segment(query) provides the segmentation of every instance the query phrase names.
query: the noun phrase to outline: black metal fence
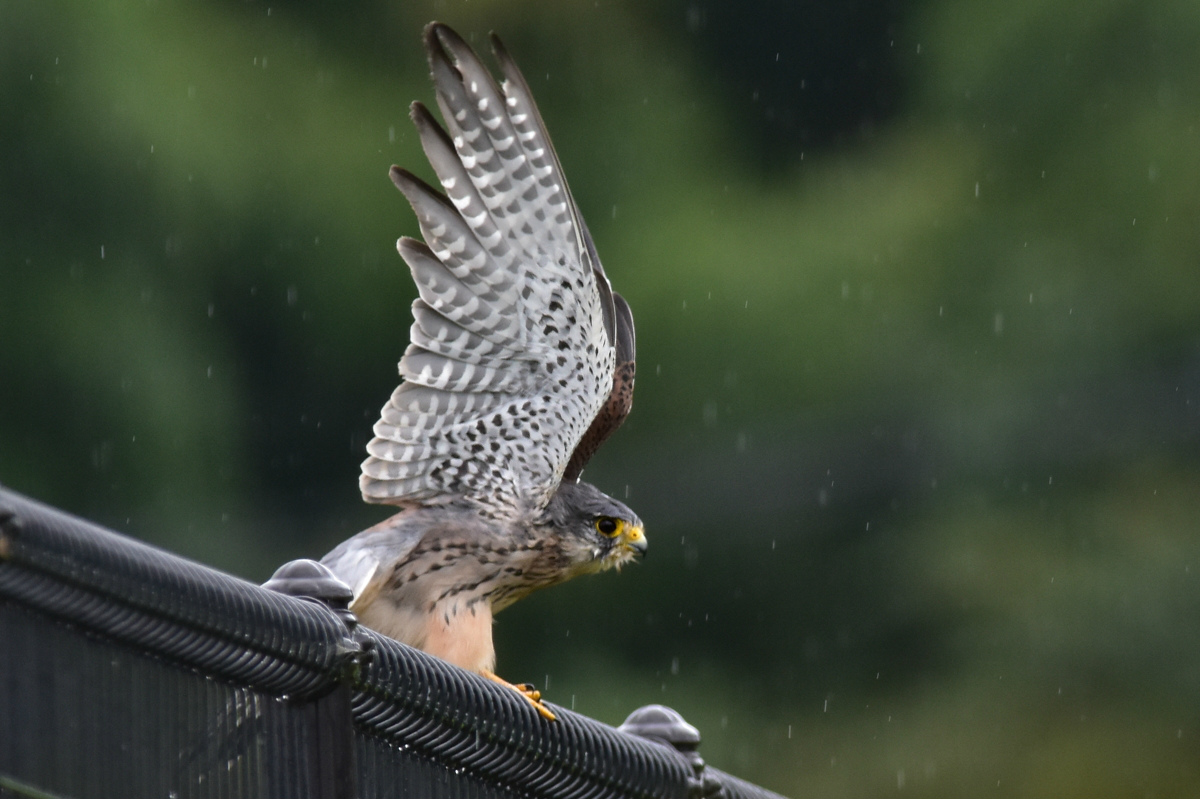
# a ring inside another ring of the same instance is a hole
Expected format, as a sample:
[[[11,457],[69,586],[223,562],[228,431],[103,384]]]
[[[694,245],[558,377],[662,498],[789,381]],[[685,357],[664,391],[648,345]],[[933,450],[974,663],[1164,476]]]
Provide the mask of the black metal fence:
[[[370,631],[371,657],[363,658],[361,642],[331,610],[315,602],[284,596],[100,528],[0,488],[0,796],[99,798],[271,797],[282,799],[313,797],[772,797],[772,793],[709,768],[696,755],[619,731],[555,705],[558,722],[548,723],[512,692]]]

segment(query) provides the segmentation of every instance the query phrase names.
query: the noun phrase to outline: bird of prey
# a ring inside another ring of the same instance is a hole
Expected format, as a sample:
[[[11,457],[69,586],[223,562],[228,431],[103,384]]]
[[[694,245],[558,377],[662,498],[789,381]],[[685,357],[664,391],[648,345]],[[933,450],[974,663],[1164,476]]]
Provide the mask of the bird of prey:
[[[417,285],[409,344],[398,366],[403,380],[382,410],[359,483],[366,502],[398,505],[400,512],[336,547],[321,561],[354,590],[353,608],[363,625],[494,680],[493,615],[534,590],[623,564],[644,554],[647,545],[642,523],[632,509],[578,479],[586,462],[630,411],[634,377],[635,332],[629,304],[612,290],[526,82],[497,36],[490,40],[504,79],[499,84],[465,41],[446,25],[431,22],[423,36],[445,130],[419,101],[410,114],[443,192],[393,165],[389,176],[414,209],[424,242],[403,236],[397,246]],[[520,689],[550,719],[530,685]]]

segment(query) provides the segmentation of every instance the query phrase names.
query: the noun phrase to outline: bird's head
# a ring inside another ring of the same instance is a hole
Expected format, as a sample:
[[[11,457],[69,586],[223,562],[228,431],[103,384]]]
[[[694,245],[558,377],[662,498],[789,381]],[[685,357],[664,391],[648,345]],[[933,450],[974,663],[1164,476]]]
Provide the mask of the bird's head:
[[[543,520],[559,534],[562,548],[570,563],[573,575],[601,571],[613,567],[619,568],[626,563],[644,556],[648,546],[642,522],[630,508],[586,483],[574,482],[561,485],[544,512]]]

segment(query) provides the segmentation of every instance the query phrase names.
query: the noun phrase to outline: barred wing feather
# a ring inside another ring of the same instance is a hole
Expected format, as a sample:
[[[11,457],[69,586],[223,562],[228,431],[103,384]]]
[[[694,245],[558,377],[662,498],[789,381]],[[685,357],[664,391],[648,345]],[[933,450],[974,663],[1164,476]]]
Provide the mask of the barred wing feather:
[[[384,407],[359,483],[367,502],[396,503],[464,500],[508,517],[545,506],[560,482],[569,460],[612,391],[616,357],[614,299],[524,80],[497,41],[496,49],[506,80],[500,87],[464,41],[446,27],[435,23],[426,29],[425,42],[446,131],[416,102],[411,115],[444,194],[402,169],[393,167],[392,179],[414,208],[425,243],[402,237],[397,246],[418,287],[410,344],[400,362],[401,384]]]

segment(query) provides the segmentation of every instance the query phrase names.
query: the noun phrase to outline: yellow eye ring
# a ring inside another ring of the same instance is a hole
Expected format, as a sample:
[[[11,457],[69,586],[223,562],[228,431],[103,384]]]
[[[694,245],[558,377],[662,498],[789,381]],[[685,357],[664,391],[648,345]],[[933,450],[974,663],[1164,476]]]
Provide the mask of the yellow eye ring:
[[[614,537],[618,535],[625,525],[621,520],[605,516],[600,516],[594,522],[594,528],[601,534],[607,537]]]

